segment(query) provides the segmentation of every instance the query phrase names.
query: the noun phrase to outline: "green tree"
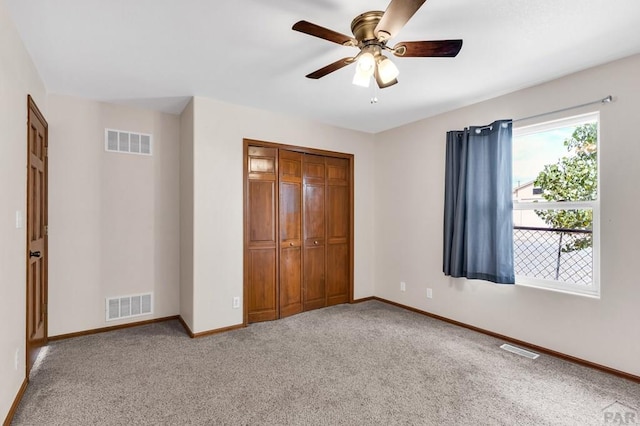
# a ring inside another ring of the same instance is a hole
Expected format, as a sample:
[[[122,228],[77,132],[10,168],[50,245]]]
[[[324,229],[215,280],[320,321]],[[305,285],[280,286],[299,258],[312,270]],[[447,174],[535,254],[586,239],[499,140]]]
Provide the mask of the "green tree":
[[[588,201],[595,200],[597,195],[597,123],[589,123],[577,127],[570,138],[564,140],[564,145],[570,154],[560,159],[554,164],[545,165],[543,171],[539,173],[534,183],[535,187],[539,187],[543,190],[542,197],[548,201]],[[553,228],[592,230],[592,210],[577,210],[536,210],[536,214]],[[561,248],[564,253],[593,246],[591,234],[576,235]]]

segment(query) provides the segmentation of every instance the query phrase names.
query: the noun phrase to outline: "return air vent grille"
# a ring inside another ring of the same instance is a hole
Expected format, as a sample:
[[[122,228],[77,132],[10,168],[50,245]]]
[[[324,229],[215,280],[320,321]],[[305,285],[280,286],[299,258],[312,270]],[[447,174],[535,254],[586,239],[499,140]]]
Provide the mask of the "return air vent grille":
[[[152,135],[111,129],[105,129],[105,150],[109,152],[115,152],[150,156],[152,153]]]
[[[145,294],[140,294],[136,295],[115,297],[115,298],[106,298],[106,320],[109,321],[146,315],[153,313],[153,293],[149,293]]]
[[[499,347],[501,348],[508,351],[531,359],[535,359],[539,357],[539,354],[508,344],[503,344],[503,345]]]

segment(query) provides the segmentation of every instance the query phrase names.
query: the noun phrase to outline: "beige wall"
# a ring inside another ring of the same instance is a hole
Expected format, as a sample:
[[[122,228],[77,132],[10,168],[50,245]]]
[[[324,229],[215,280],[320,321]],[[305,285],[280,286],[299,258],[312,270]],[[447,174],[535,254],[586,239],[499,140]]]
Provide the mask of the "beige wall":
[[[194,103],[192,99],[181,114],[180,151],[180,315],[188,326],[193,330],[194,286],[193,276],[194,272],[193,261],[194,227],[193,219],[194,215],[194,125]]]
[[[557,80],[395,129],[376,135],[375,255],[375,295],[633,374],[640,375],[640,289],[635,268],[640,230],[634,223],[640,206],[640,198],[629,195],[627,188],[640,180],[640,169],[637,164],[640,153],[640,144],[635,127],[640,113],[640,56],[635,56]],[[536,289],[445,277],[442,272],[442,239],[445,143],[445,131],[472,125],[486,124],[496,119],[525,117],[602,98],[610,94],[614,95],[615,103],[572,111],[573,114],[601,110],[600,174],[601,190],[601,300]],[[433,299],[426,299],[426,288],[433,288]],[[407,292],[400,292],[400,281],[407,282]]]
[[[355,298],[373,296],[373,154],[373,135],[333,127],[305,120],[264,111],[227,104],[204,98],[194,98],[194,105],[194,255],[194,284],[193,331],[198,332],[235,325],[242,323],[242,309],[232,309],[233,296],[242,297],[243,281],[243,170],[243,138],[248,138],[355,154]]]
[[[140,320],[177,315],[179,311],[179,140],[180,120],[178,116],[59,95],[49,95],[50,148],[49,153],[49,261],[49,336],[120,324],[133,320],[105,321],[105,298],[150,292],[154,292],[154,314],[133,319]],[[104,148],[104,128],[153,134],[153,157],[106,152]]]
[[[26,279],[25,274],[26,232],[25,228],[16,229],[16,211],[26,212],[26,180],[27,148],[26,143],[27,95],[31,94],[41,111],[47,116],[46,90],[10,19],[4,3],[0,1],[0,199],[0,421],[4,420],[25,377],[25,296]]]

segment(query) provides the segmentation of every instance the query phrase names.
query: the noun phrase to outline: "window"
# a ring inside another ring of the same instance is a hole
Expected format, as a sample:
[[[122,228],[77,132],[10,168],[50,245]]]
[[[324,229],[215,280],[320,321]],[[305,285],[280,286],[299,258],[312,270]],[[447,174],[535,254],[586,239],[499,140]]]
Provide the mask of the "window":
[[[599,116],[595,113],[514,129],[513,145],[514,264],[517,284],[599,297],[599,196],[598,171]]]

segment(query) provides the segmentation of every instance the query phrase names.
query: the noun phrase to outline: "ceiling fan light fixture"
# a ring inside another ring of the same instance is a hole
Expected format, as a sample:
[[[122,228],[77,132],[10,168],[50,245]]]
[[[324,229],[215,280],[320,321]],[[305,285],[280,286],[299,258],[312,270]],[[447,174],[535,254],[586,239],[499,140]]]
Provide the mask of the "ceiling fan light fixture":
[[[352,82],[355,85],[363,87],[369,87],[371,79],[371,74],[365,73],[360,71],[357,68]]]
[[[364,52],[359,56],[357,63],[357,71],[362,73],[370,75],[369,76],[373,75],[375,66],[376,66],[376,62],[373,54],[369,52]]]
[[[376,66],[376,62],[375,58],[373,54],[369,52],[363,52],[359,57],[357,61],[355,74],[352,82],[355,85],[363,87],[369,87],[371,78],[375,71]]]
[[[378,69],[378,74],[382,83],[386,84],[389,83],[398,77],[399,71],[397,67],[391,60],[384,56],[381,56],[379,60],[377,65]]]

